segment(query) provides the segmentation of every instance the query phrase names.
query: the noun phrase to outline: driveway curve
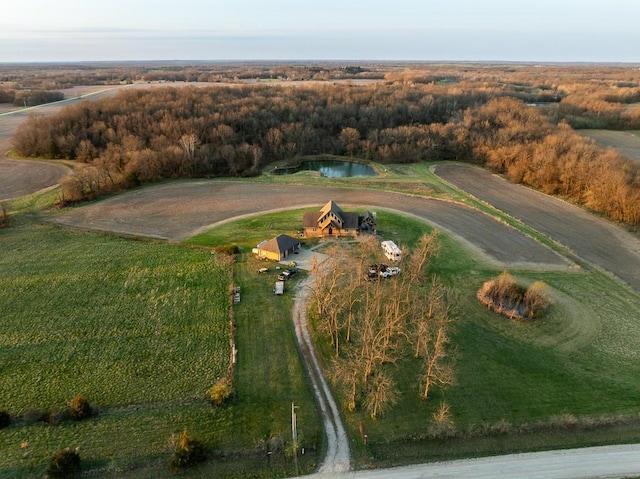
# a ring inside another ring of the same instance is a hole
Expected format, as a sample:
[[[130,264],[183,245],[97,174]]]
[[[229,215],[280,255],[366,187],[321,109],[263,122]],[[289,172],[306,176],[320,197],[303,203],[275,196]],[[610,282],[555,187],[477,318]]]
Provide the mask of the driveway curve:
[[[190,237],[197,232],[224,221],[271,211],[314,206],[321,207],[330,199],[347,208],[385,209],[404,213],[428,222],[451,235],[467,246],[500,266],[509,265],[556,268],[568,267],[568,261],[545,246],[511,227],[473,209],[455,203],[391,192],[326,186],[273,185],[252,182],[208,181],[182,181],[158,185],[130,192],[84,207],[68,211],[54,217],[52,221],[74,227],[118,232],[125,234],[153,237],[176,241]]]
[[[640,240],[636,237],[613,224],[559,199],[522,186],[513,184],[498,176],[480,168],[461,164],[445,164],[434,167],[435,173],[446,181],[515,218],[567,247],[584,260],[612,274],[628,284],[631,288],[640,293]]]

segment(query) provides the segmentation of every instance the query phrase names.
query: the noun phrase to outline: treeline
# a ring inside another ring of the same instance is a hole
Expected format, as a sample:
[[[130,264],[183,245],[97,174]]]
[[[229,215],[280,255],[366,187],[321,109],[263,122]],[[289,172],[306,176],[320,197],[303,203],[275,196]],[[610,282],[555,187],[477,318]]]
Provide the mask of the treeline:
[[[311,154],[355,154],[379,161],[407,161],[456,158],[458,151],[448,152],[448,131],[441,126],[466,108],[483,104],[487,99],[482,93],[458,91],[447,92],[445,88],[432,85],[417,89],[406,85],[360,86],[316,84],[308,87],[247,86],[200,88],[169,88],[123,91],[117,97],[87,102],[68,108],[51,117],[31,117],[19,130],[13,140],[13,147],[23,156],[73,159],[91,166],[77,171],[65,184],[65,200],[73,201],[93,198],[105,192],[162,179],[186,176],[245,176],[258,174],[264,164],[276,160]]]
[[[35,90],[0,89],[0,103],[7,103],[23,107],[34,106],[59,101],[64,99],[64,94],[59,91]]]
[[[633,225],[640,225],[640,162],[629,159],[612,149],[605,150],[597,146],[595,142],[578,135],[567,123],[554,124],[535,108],[527,108],[514,99],[495,99],[475,110],[468,110],[458,126],[462,141],[470,146],[470,157],[494,171],[505,174],[512,182],[525,184],[548,194],[556,195],[605,215],[613,220]]]
[[[393,83],[362,86],[320,83],[299,87],[251,86],[188,87],[122,91],[117,97],[84,103],[65,109],[54,117],[29,119],[14,137],[14,148],[23,156],[73,159],[85,164],[64,181],[64,201],[90,200],[104,193],[162,179],[190,176],[249,176],[259,174],[263,166],[272,161],[313,154],[349,155],[379,162],[401,162],[454,160],[475,162],[507,175],[510,179],[565,198],[623,222],[640,225],[640,165],[579,136],[558,114],[571,92],[552,108],[535,106],[513,97],[513,89],[499,88],[500,81],[478,87],[467,81],[417,83],[402,77]]]

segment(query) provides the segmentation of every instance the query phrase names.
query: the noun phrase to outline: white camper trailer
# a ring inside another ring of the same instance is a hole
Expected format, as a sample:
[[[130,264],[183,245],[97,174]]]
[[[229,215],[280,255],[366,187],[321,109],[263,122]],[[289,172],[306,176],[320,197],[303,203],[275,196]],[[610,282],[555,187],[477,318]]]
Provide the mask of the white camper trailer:
[[[388,240],[381,243],[386,258],[392,261],[399,261],[402,259],[402,255],[401,251],[397,245],[392,241]]]

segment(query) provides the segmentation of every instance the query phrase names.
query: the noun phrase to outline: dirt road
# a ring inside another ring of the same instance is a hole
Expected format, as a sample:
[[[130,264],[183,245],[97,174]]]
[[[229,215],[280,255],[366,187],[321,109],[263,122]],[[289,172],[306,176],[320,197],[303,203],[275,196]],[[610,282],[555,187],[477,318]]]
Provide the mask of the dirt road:
[[[333,474],[350,470],[350,449],[348,437],[340,416],[339,410],[324,377],[316,356],[312,341],[309,332],[306,311],[306,304],[309,290],[313,285],[314,276],[309,276],[307,280],[299,285],[294,302],[292,316],[300,353],[312,383],[318,406],[322,414],[327,444],[327,451],[323,462],[318,469],[321,474]]]
[[[459,164],[446,164],[435,167],[435,173],[447,181],[470,194],[492,205],[572,250],[580,258],[618,277],[630,285],[635,291],[640,292],[640,240],[617,226],[568,203],[525,187],[513,184],[480,168]]]

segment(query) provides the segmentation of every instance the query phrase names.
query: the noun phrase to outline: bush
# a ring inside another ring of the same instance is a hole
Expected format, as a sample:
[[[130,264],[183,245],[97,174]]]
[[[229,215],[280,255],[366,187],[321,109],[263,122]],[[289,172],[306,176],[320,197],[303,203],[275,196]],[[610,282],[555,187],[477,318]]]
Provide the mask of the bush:
[[[512,319],[533,319],[542,315],[548,307],[550,302],[546,293],[546,284],[540,281],[535,282],[526,290],[517,284],[511,275],[505,271],[497,277],[484,283],[477,293],[477,297],[481,303],[485,305],[493,311],[497,313]]]
[[[42,420],[52,425],[56,425],[71,418],[73,414],[70,408],[66,407],[59,407],[45,413]]]
[[[216,252],[230,256],[236,255],[240,253],[240,249],[237,245],[233,244],[231,245],[224,245],[213,248]]]
[[[72,417],[78,420],[82,420],[92,416],[93,412],[91,407],[87,399],[80,395],[77,395],[71,400],[70,405],[71,413]]]
[[[170,464],[171,468],[177,470],[191,467],[205,461],[206,459],[206,454],[202,442],[189,436],[187,429],[185,428],[176,442],[174,452]]]
[[[75,451],[73,451],[68,448],[61,449],[53,457],[45,474],[45,478],[72,478],[77,476],[81,470],[81,460],[79,454]]]
[[[49,413],[45,410],[41,409],[29,409],[24,412],[22,418],[27,424],[31,424],[42,421],[46,421],[46,419]]]
[[[222,406],[226,404],[234,395],[234,391],[232,387],[231,381],[226,377],[218,380],[215,384],[207,393],[207,399],[215,406]]]
[[[11,417],[9,413],[5,410],[0,410],[0,429],[2,429],[8,427],[11,423]]]

